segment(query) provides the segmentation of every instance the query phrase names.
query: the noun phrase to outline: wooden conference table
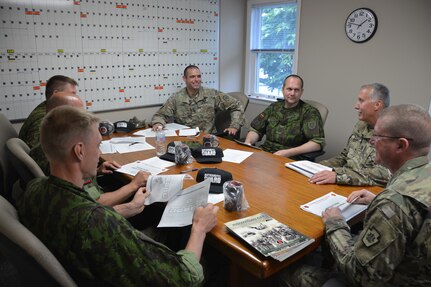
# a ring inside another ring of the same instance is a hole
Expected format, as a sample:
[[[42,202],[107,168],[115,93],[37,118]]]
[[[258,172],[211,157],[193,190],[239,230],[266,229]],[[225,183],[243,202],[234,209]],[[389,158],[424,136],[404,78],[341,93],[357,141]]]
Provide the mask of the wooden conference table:
[[[225,162],[214,164],[201,164],[194,162],[189,165],[171,167],[165,174],[177,174],[181,171],[196,168],[216,167],[231,172],[234,180],[240,181],[243,185],[246,198],[250,206],[249,210],[238,212],[229,212],[223,208],[223,202],[219,203],[218,222],[214,229],[207,235],[207,241],[219,251],[229,258],[233,264],[230,269],[230,285],[241,282],[231,282],[240,280],[237,273],[251,273],[255,278],[249,282],[260,282],[257,278],[265,279],[270,277],[312,251],[320,245],[324,235],[324,226],[320,217],[301,210],[299,206],[306,203],[331,191],[341,195],[347,196],[353,191],[362,187],[354,187],[333,185],[315,185],[308,182],[308,178],[284,166],[285,163],[292,160],[241,145],[219,137],[220,147],[224,150],[228,148],[253,152],[254,153],[240,164]],[[315,239],[314,243],[291,257],[282,262],[262,256],[258,252],[226,231],[224,223],[256,214],[261,212],[265,212],[274,218],[307,236]],[[105,154],[101,156],[103,160],[114,160],[121,164],[125,164],[138,160],[142,160],[155,156],[155,149],[145,151],[122,154]],[[174,140],[189,141],[197,140],[201,142],[202,138],[167,137],[167,143]],[[376,194],[381,191],[381,187],[365,187]],[[154,138],[147,138],[147,142],[154,146]],[[197,171],[188,173],[196,179]],[[264,282],[269,280],[264,280],[257,285],[265,285]]]

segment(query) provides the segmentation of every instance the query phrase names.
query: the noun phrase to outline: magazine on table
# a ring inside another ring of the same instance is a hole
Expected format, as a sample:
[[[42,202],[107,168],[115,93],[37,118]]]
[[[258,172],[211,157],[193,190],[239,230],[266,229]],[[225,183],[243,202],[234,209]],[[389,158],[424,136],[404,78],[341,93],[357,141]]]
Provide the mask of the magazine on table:
[[[259,214],[225,223],[228,230],[246,242],[265,256],[270,256],[278,261],[282,261],[296,253],[304,248],[314,242],[314,239],[309,238],[286,225],[276,220],[264,212]]]
[[[318,163],[313,162],[306,160],[300,160],[302,161],[297,161],[286,163],[285,164],[286,167],[296,171],[308,177],[309,178],[313,176],[315,174],[321,171],[329,170],[330,171],[333,169],[331,168]]]
[[[362,212],[367,209],[368,205],[358,204],[354,204],[354,202],[348,203],[346,197],[337,194],[333,192],[327,194],[312,201],[302,205],[299,207],[303,210],[314,214],[321,217],[322,216],[322,212],[331,207],[339,207],[343,216],[347,221],[354,217],[358,214]],[[356,199],[352,200],[355,201]]]

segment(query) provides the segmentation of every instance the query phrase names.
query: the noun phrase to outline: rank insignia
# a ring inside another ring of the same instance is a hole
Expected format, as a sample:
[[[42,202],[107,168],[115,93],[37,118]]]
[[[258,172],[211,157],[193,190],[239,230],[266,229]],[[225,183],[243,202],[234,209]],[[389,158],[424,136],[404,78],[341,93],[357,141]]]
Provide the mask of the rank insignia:
[[[313,130],[315,129],[317,125],[316,122],[317,121],[310,121],[309,123],[308,121],[307,127],[308,125],[308,129]]]

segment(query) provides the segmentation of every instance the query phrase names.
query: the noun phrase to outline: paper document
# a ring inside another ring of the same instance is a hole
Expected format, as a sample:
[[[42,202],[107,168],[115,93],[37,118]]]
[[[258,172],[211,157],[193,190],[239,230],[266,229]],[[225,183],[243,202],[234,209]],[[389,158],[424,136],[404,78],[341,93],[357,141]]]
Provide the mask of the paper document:
[[[174,130],[189,129],[190,127],[176,123],[167,123],[164,128],[168,130]]]
[[[223,161],[227,162],[240,163],[253,154],[253,152],[249,152],[245,151],[230,149],[225,149],[223,152]]]
[[[322,216],[322,212],[331,207],[336,207],[340,208],[342,214],[347,221],[367,209],[368,205],[356,204],[351,204],[346,201],[348,199],[345,197],[332,192],[329,193],[310,202],[300,206],[302,210],[309,212],[321,217]]]
[[[220,202],[224,201],[224,195],[223,193],[217,194],[210,193],[208,196],[208,203],[211,203],[215,205],[216,204]]]
[[[197,127],[193,129],[183,129],[179,130],[179,136],[195,136],[199,135],[200,131],[199,127]]]
[[[119,137],[117,138],[113,138],[109,140],[102,141],[99,147],[101,154],[117,153],[116,152],[120,153],[124,153],[140,151],[145,150],[154,149],[154,147],[146,142],[145,137]]]
[[[197,207],[207,205],[210,184],[210,180],[208,178],[207,180],[192,186],[179,192],[169,201],[167,205],[160,221],[158,227],[179,227],[184,226],[191,225],[194,212]]]
[[[147,181],[146,188],[147,192],[152,193],[145,200],[145,205],[149,205],[155,202],[165,202],[169,201],[172,197],[182,189],[183,183],[185,177],[184,173],[179,175],[161,175],[149,176]]]
[[[162,160],[157,157],[155,157],[145,160],[140,160],[124,165],[120,168],[114,171],[128,174],[134,176],[141,170],[149,173],[153,175],[156,175],[162,172],[167,171],[167,167],[169,167],[175,165],[175,163],[170,162]]]
[[[136,135],[148,137],[156,137],[156,132],[154,131],[150,128],[147,129],[138,131],[133,134]],[[170,137],[177,136],[177,134],[175,131],[175,130],[164,129],[165,135],[166,137]]]
[[[286,167],[296,171],[308,177],[309,178],[313,176],[315,174],[321,171],[327,170],[331,171],[333,169],[330,167],[324,166],[324,165],[306,160],[300,160],[302,161],[297,161],[286,163],[285,164]]]

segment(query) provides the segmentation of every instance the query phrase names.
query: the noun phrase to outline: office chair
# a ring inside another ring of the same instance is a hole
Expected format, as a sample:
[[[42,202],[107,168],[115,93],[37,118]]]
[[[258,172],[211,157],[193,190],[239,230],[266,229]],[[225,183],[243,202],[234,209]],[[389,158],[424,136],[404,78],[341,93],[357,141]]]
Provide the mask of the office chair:
[[[77,285],[60,263],[42,242],[19,221],[17,211],[4,197],[0,196],[0,251],[3,257],[11,263],[17,269],[22,286],[55,286],[76,287]]]
[[[324,126],[329,112],[328,108],[322,104],[316,101],[312,100],[302,100],[305,102],[316,108],[319,112],[321,116],[323,124]],[[322,148],[322,150],[303,154],[301,155],[305,160],[309,160],[310,161],[315,162],[316,158],[325,154],[325,152]]]
[[[223,131],[230,126],[231,121],[230,112],[228,111],[218,111],[215,116],[215,126],[217,131],[216,134],[217,135],[223,136],[224,133]],[[244,93],[240,92],[232,92],[227,94],[239,100],[244,110],[243,109],[244,113],[249,103],[249,99]],[[233,139],[231,138],[238,139],[240,138],[241,131],[241,128],[240,128],[235,136],[224,136],[226,138]]]
[[[12,138],[6,141],[6,152],[11,162],[13,167],[18,175],[20,187],[25,191],[28,182],[37,177],[45,176],[44,172],[41,169],[37,163],[30,157],[29,153],[30,149],[25,142],[18,138]],[[15,200],[22,194],[16,194],[15,188],[12,194],[12,199]]]
[[[7,140],[11,138],[17,138],[18,134],[8,119],[1,113],[0,114],[0,175],[1,180],[0,189],[0,194],[9,200],[11,197],[10,191],[12,190],[13,184],[17,180],[17,175],[11,164],[10,160],[7,156],[5,146]]]

